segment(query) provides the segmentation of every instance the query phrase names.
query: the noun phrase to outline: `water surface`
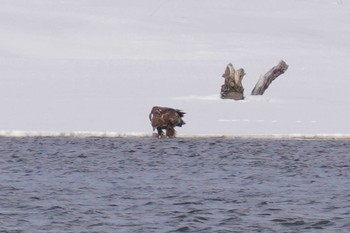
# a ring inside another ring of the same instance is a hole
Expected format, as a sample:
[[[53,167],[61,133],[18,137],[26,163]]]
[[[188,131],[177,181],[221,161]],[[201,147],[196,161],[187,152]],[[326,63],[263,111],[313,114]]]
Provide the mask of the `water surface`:
[[[350,232],[350,140],[298,140],[195,138],[161,139],[151,138],[88,138],[66,137],[1,137],[0,142],[0,232],[166,232],[345,232]]]

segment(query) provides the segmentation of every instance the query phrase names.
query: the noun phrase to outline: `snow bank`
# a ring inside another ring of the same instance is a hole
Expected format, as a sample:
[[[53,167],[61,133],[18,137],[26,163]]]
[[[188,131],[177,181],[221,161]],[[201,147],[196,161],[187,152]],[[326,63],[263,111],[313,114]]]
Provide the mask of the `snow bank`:
[[[335,0],[286,1],[272,0],[263,1],[195,0],[104,1],[92,0],[60,1],[21,0],[4,2],[0,10],[0,104],[1,108],[0,129],[6,132],[139,132],[153,133],[147,116],[153,105],[166,106],[182,109],[187,113],[185,117],[186,126],[176,129],[181,135],[347,135],[350,131],[350,114],[348,92],[350,80],[346,77],[350,51],[349,2]],[[247,74],[243,80],[246,97],[244,101],[221,100],[218,95],[223,81],[222,74],[229,61],[237,68],[243,67]],[[252,97],[248,95],[259,78],[281,59],[285,60],[289,66],[288,71],[276,80],[272,84],[262,97]]]

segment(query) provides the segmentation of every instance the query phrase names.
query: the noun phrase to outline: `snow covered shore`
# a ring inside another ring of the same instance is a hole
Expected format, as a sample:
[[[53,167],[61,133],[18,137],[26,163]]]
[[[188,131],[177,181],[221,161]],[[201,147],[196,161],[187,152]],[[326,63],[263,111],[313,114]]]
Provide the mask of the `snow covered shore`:
[[[1,108],[0,131],[7,132],[112,132],[116,135],[129,134],[152,134],[147,114],[154,105],[179,108],[187,113],[184,119],[188,124],[176,130],[182,135],[347,135],[350,131],[350,100],[348,93],[350,83],[347,70],[350,59],[350,3],[338,0],[297,0],[293,1],[265,0],[230,1],[164,0],[133,1],[87,0],[63,1],[16,0],[3,2],[0,11],[0,104]],[[247,73],[243,80],[246,98],[242,101],[223,100],[219,98],[220,87],[223,83],[222,73],[229,62],[238,68],[243,67]],[[275,65],[282,58],[289,66],[288,71],[272,83],[263,96],[254,97],[249,95],[259,77]]]

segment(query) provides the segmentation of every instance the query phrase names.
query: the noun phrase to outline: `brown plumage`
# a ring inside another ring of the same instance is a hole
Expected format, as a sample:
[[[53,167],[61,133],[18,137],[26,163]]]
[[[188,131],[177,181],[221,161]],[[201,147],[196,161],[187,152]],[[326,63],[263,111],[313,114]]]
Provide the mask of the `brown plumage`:
[[[169,137],[173,137],[175,136],[175,132],[174,128],[177,126],[180,127],[186,123],[182,120],[182,117],[184,117],[185,112],[181,111],[183,110],[169,108],[167,107],[162,107],[156,106],[154,107],[153,107],[149,115],[149,118],[154,131],[156,128],[158,133],[158,137],[163,137],[163,129],[167,130],[166,131],[166,136]]]

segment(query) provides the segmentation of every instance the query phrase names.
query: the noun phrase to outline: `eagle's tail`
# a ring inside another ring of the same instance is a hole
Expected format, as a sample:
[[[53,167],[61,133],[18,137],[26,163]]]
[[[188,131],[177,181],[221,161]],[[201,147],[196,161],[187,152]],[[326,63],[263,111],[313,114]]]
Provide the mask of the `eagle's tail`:
[[[179,114],[180,117],[184,117],[185,114],[187,114],[183,111],[178,109],[174,110]]]
[[[178,124],[175,125],[179,127],[180,127],[185,124],[187,124],[183,121],[182,116],[183,118],[186,113],[184,111],[177,109],[175,110],[178,115],[179,115],[180,119],[178,120],[180,120]]]

